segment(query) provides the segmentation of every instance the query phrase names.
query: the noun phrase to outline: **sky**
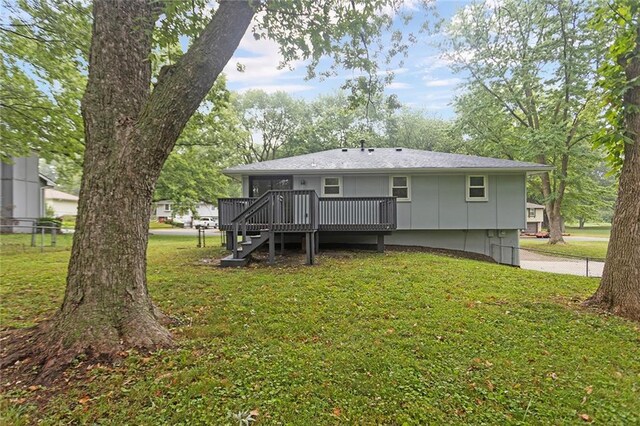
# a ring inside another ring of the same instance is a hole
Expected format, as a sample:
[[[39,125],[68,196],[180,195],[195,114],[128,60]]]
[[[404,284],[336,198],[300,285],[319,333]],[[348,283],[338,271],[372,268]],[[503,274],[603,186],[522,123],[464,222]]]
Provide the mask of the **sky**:
[[[319,95],[335,93],[348,77],[355,76],[355,72],[345,71],[335,77],[331,77],[322,81],[317,78],[310,80],[305,80],[306,71],[304,62],[291,63],[290,68],[278,69],[277,65],[281,60],[277,43],[266,40],[256,41],[249,30],[242,40],[234,56],[229,62],[224,71],[227,77],[227,87],[231,90],[241,92],[253,89],[259,89],[269,92],[284,91],[293,96],[308,100],[315,98]],[[436,45],[437,35],[417,34],[418,42],[410,46],[407,58],[402,58],[403,64],[397,62],[390,64],[387,70],[393,71],[394,81],[384,90],[387,95],[395,94],[403,105],[423,111],[426,115],[446,119],[453,118],[454,112],[451,103],[464,76],[455,74],[449,69],[447,61],[442,58]],[[458,10],[466,5],[469,1],[446,1],[438,0],[435,5],[438,15],[443,18],[450,18]],[[416,7],[412,11],[414,19],[407,27],[399,26],[403,32],[412,32],[416,34],[420,25],[426,20],[434,21],[433,16]],[[238,71],[238,63],[243,66],[244,72]]]

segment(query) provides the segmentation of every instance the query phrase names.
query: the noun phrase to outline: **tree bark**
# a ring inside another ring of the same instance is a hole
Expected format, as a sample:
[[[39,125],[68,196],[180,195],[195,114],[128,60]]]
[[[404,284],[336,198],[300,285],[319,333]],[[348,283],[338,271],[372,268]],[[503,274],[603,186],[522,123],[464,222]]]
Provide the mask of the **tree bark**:
[[[640,87],[636,83],[625,92],[623,100],[626,135],[630,142],[624,144],[624,159],[619,181],[618,199],[614,213],[606,261],[600,285],[595,294],[584,303],[590,306],[594,306],[605,309],[617,315],[640,321]],[[640,78],[640,27],[637,31],[638,42],[629,62],[625,66],[626,81],[631,82]]]
[[[112,359],[122,351],[134,348],[149,351],[172,345],[170,332],[159,322],[159,314],[149,296],[146,279],[146,252],[148,237],[149,214],[154,188],[162,167],[182,130],[234,52],[251,21],[254,11],[247,1],[222,1],[212,20],[189,50],[175,65],[161,75],[155,88],[151,92],[151,63],[152,34],[157,16],[153,0],[95,0],[93,10],[94,19],[89,64],[89,78],[82,104],[86,145],[77,220],[63,305],[52,320],[34,331],[27,346],[14,348],[1,362],[6,365],[28,357],[43,366],[41,377],[45,381],[63,369],[80,353],[94,359]]]
[[[545,204],[546,212],[548,220],[549,232],[549,244],[565,244],[562,234],[561,211],[561,205],[562,197],[558,195],[558,191],[553,191],[551,184],[551,178],[549,173],[547,171],[541,175],[542,185],[542,190],[544,198],[548,200]]]

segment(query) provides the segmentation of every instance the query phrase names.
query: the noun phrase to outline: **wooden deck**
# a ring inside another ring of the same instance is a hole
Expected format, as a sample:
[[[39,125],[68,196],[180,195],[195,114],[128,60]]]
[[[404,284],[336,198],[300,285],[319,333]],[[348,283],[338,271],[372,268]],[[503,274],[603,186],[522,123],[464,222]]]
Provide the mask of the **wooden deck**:
[[[314,190],[272,190],[257,198],[226,198],[218,200],[220,230],[228,232],[228,248],[234,252],[227,260],[229,265],[238,264],[262,244],[269,243],[270,258],[273,262],[274,251],[274,234],[295,233],[306,234],[305,241],[307,245],[308,263],[313,263],[313,255],[316,249],[318,232],[359,232],[376,233],[381,236],[397,228],[397,209],[395,197],[319,197]]]
[[[270,191],[277,197],[274,206],[275,232],[337,231],[348,232],[386,232],[395,230],[397,226],[397,210],[395,197],[317,197],[315,191],[289,190],[291,191]],[[218,200],[219,212],[219,228],[223,231],[233,231],[233,220],[255,203],[259,198],[225,198]],[[247,219],[247,229],[252,232],[267,229],[269,220],[267,210],[263,209]]]

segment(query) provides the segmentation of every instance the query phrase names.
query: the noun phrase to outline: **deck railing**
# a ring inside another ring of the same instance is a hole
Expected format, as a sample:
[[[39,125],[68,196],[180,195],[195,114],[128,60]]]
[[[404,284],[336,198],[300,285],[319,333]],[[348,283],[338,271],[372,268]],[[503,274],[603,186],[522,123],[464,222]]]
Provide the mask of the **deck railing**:
[[[319,231],[388,231],[395,230],[397,225],[396,199],[392,197],[327,197],[319,199]]]
[[[318,198],[315,191],[303,190],[271,191],[273,197],[273,231],[278,232],[304,232],[310,230],[330,231],[383,232],[395,230],[397,226],[397,213],[395,197],[331,197]],[[233,222],[245,209],[249,214],[245,219],[247,231],[259,231],[269,228],[269,211],[257,204],[258,198],[228,198],[219,200],[220,218],[220,229],[224,231],[233,231]],[[256,204],[255,212],[248,208]]]
[[[238,237],[242,236],[242,242],[247,241],[247,233],[251,231],[257,231],[273,233],[296,232],[314,232],[318,230],[318,198],[316,192],[312,190],[272,190],[255,200],[237,200],[232,203],[226,203],[224,214],[221,209],[221,219],[227,220],[232,217],[230,224],[233,233],[232,248],[236,258],[238,250]],[[234,216],[231,215],[241,208],[243,202],[246,206]],[[220,206],[225,204],[221,202]]]

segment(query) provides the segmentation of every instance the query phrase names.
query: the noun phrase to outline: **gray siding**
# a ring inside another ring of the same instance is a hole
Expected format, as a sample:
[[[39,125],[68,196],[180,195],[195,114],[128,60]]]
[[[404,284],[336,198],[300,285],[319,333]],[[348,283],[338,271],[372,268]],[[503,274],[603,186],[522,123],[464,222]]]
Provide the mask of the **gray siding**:
[[[38,159],[36,156],[28,157],[14,158],[13,164],[2,163],[1,180],[1,214],[4,217],[19,218],[37,218],[43,215],[41,201],[42,197],[41,188],[38,171]]]
[[[439,208],[438,213],[438,229],[467,229],[468,225],[468,220],[467,203],[465,200],[465,175],[453,175],[451,176],[439,176],[438,181],[438,204]]]
[[[498,180],[496,187],[498,202],[497,216],[498,218],[498,228],[513,229],[524,229],[526,226],[525,214],[526,198],[526,181],[524,175],[518,179],[518,175],[507,175]]]
[[[0,167],[0,216],[5,219],[9,218],[30,219],[32,220],[18,220],[6,221],[5,224],[20,225],[31,225],[33,220],[44,215],[43,197],[38,170],[38,156],[14,158],[12,164],[2,163]],[[2,228],[6,232],[30,232],[31,229],[16,227],[14,228]]]
[[[517,174],[491,174],[488,178],[488,201],[467,202],[465,197],[466,185],[466,174],[411,175],[411,201],[398,201],[398,230],[438,229],[443,230],[474,229],[482,230],[491,229],[522,229],[526,228],[525,217],[525,208],[526,190],[525,173]],[[330,176],[342,176],[342,196],[390,196],[389,179],[390,175],[342,175],[338,173]],[[321,175],[294,175],[294,189],[314,189],[322,197]],[[243,192],[246,197],[248,193],[247,177],[243,177]]]
[[[518,266],[519,262],[518,240],[519,236],[519,230],[502,230],[501,232],[482,230],[399,230],[385,237],[385,244],[404,246],[437,248],[442,249],[455,250],[482,254],[493,258],[496,262],[504,264]],[[320,244],[329,243],[376,244],[376,235],[360,235],[356,234],[350,235],[346,239],[344,234],[340,233],[326,234],[328,233],[320,233]]]

